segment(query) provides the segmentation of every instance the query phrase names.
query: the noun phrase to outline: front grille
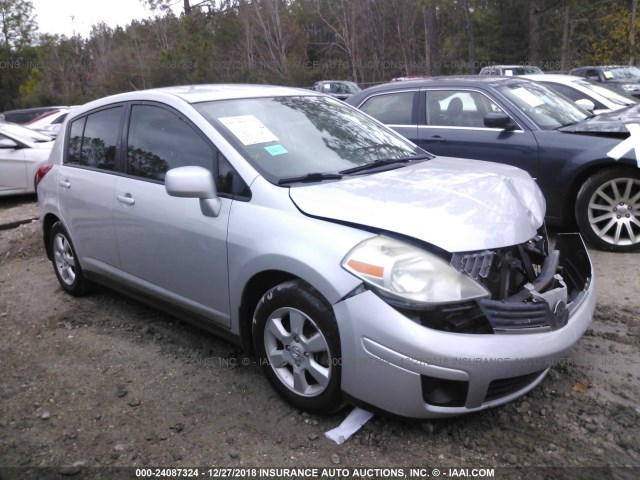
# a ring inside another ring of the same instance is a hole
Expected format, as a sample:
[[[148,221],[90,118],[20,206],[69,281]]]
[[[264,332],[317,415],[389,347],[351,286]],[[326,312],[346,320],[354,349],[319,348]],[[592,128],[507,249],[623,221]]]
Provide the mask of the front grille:
[[[493,380],[489,385],[487,393],[485,397],[485,402],[495,400],[512,394],[526,387],[538,379],[544,370],[521,376]]]
[[[494,331],[498,331],[507,332],[512,330],[527,329],[550,329],[553,317],[546,302],[522,303],[507,302],[482,299],[478,302],[482,311],[486,316]]]

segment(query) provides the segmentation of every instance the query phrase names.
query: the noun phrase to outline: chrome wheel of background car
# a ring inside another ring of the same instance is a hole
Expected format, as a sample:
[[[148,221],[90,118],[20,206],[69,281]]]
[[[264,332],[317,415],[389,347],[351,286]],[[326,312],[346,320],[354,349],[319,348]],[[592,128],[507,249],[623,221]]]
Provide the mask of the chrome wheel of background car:
[[[90,290],[91,284],[83,275],[76,253],[67,231],[60,222],[56,222],[52,227],[49,236],[49,250],[55,273],[63,289],[73,295],[82,295],[86,293]]]
[[[338,330],[332,308],[317,291],[302,281],[294,280],[277,285],[266,292],[257,304],[254,315],[252,329],[254,350],[267,377],[276,390],[286,399],[296,407],[313,413],[326,414],[334,412],[343,405],[341,387],[340,343]]]
[[[631,251],[640,248],[640,180],[637,170],[625,169],[613,169],[600,172],[590,177],[580,190],[576,207],[577,220],[583,234],[590,243],[601,249],[617,251]]]

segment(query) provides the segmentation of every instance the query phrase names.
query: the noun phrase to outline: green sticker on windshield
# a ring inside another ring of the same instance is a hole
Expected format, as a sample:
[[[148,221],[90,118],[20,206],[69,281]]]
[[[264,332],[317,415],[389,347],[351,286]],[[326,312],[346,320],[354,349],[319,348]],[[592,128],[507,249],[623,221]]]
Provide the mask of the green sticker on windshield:
[[[285,154],[289,152],[283,147],[284,146],[277,144],[279,145],[275,145],[264,147],[265,149],[270,155],[275,156]]]

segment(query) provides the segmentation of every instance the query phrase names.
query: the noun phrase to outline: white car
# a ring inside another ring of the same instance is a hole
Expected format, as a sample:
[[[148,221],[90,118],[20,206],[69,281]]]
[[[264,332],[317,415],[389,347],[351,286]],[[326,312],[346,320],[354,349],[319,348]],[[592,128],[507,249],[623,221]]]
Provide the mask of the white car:
[[[547,87],[561,94],[570,99],[587,110],[592,112],[596,115],[617,110],[637,104],[640,100],[619,90],[603,84],[580,77],[571,75],[553,74],[540,74],[536,75],[524,75],[523,77],[543,83]]]
[[[35,193],[35,180],[38,169],[48,158],[54,142],[52,137],[40,133],[16,124],[0,122],[0,196],[31,193]]]
[[[56,136],[60,127],[67,115],[72,110],[69,108],[61,108],[52,112],[48,112],[23,125],[24,126],[36,131],[43,133],[50,136]]]

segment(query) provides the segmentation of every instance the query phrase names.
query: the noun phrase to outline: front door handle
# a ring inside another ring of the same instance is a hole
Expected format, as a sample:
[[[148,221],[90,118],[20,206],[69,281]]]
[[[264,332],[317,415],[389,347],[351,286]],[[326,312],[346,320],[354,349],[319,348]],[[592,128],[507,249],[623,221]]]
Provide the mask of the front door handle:
[[[65,180],[60,180],[59,183],[60,186],[66,189],[69,189],[71,186],[71,184],[69,180],[67,179],[63,179]]]
[[[127,194],[118,194],[117,197],[120,202],[126,205],[133,205],[135,204],[135,200],[130,193],[125,193]]]
[[[446,139],[438,135],[434,135],[425,139],[426,142],[433,143],[442,143],[446,142]]]

